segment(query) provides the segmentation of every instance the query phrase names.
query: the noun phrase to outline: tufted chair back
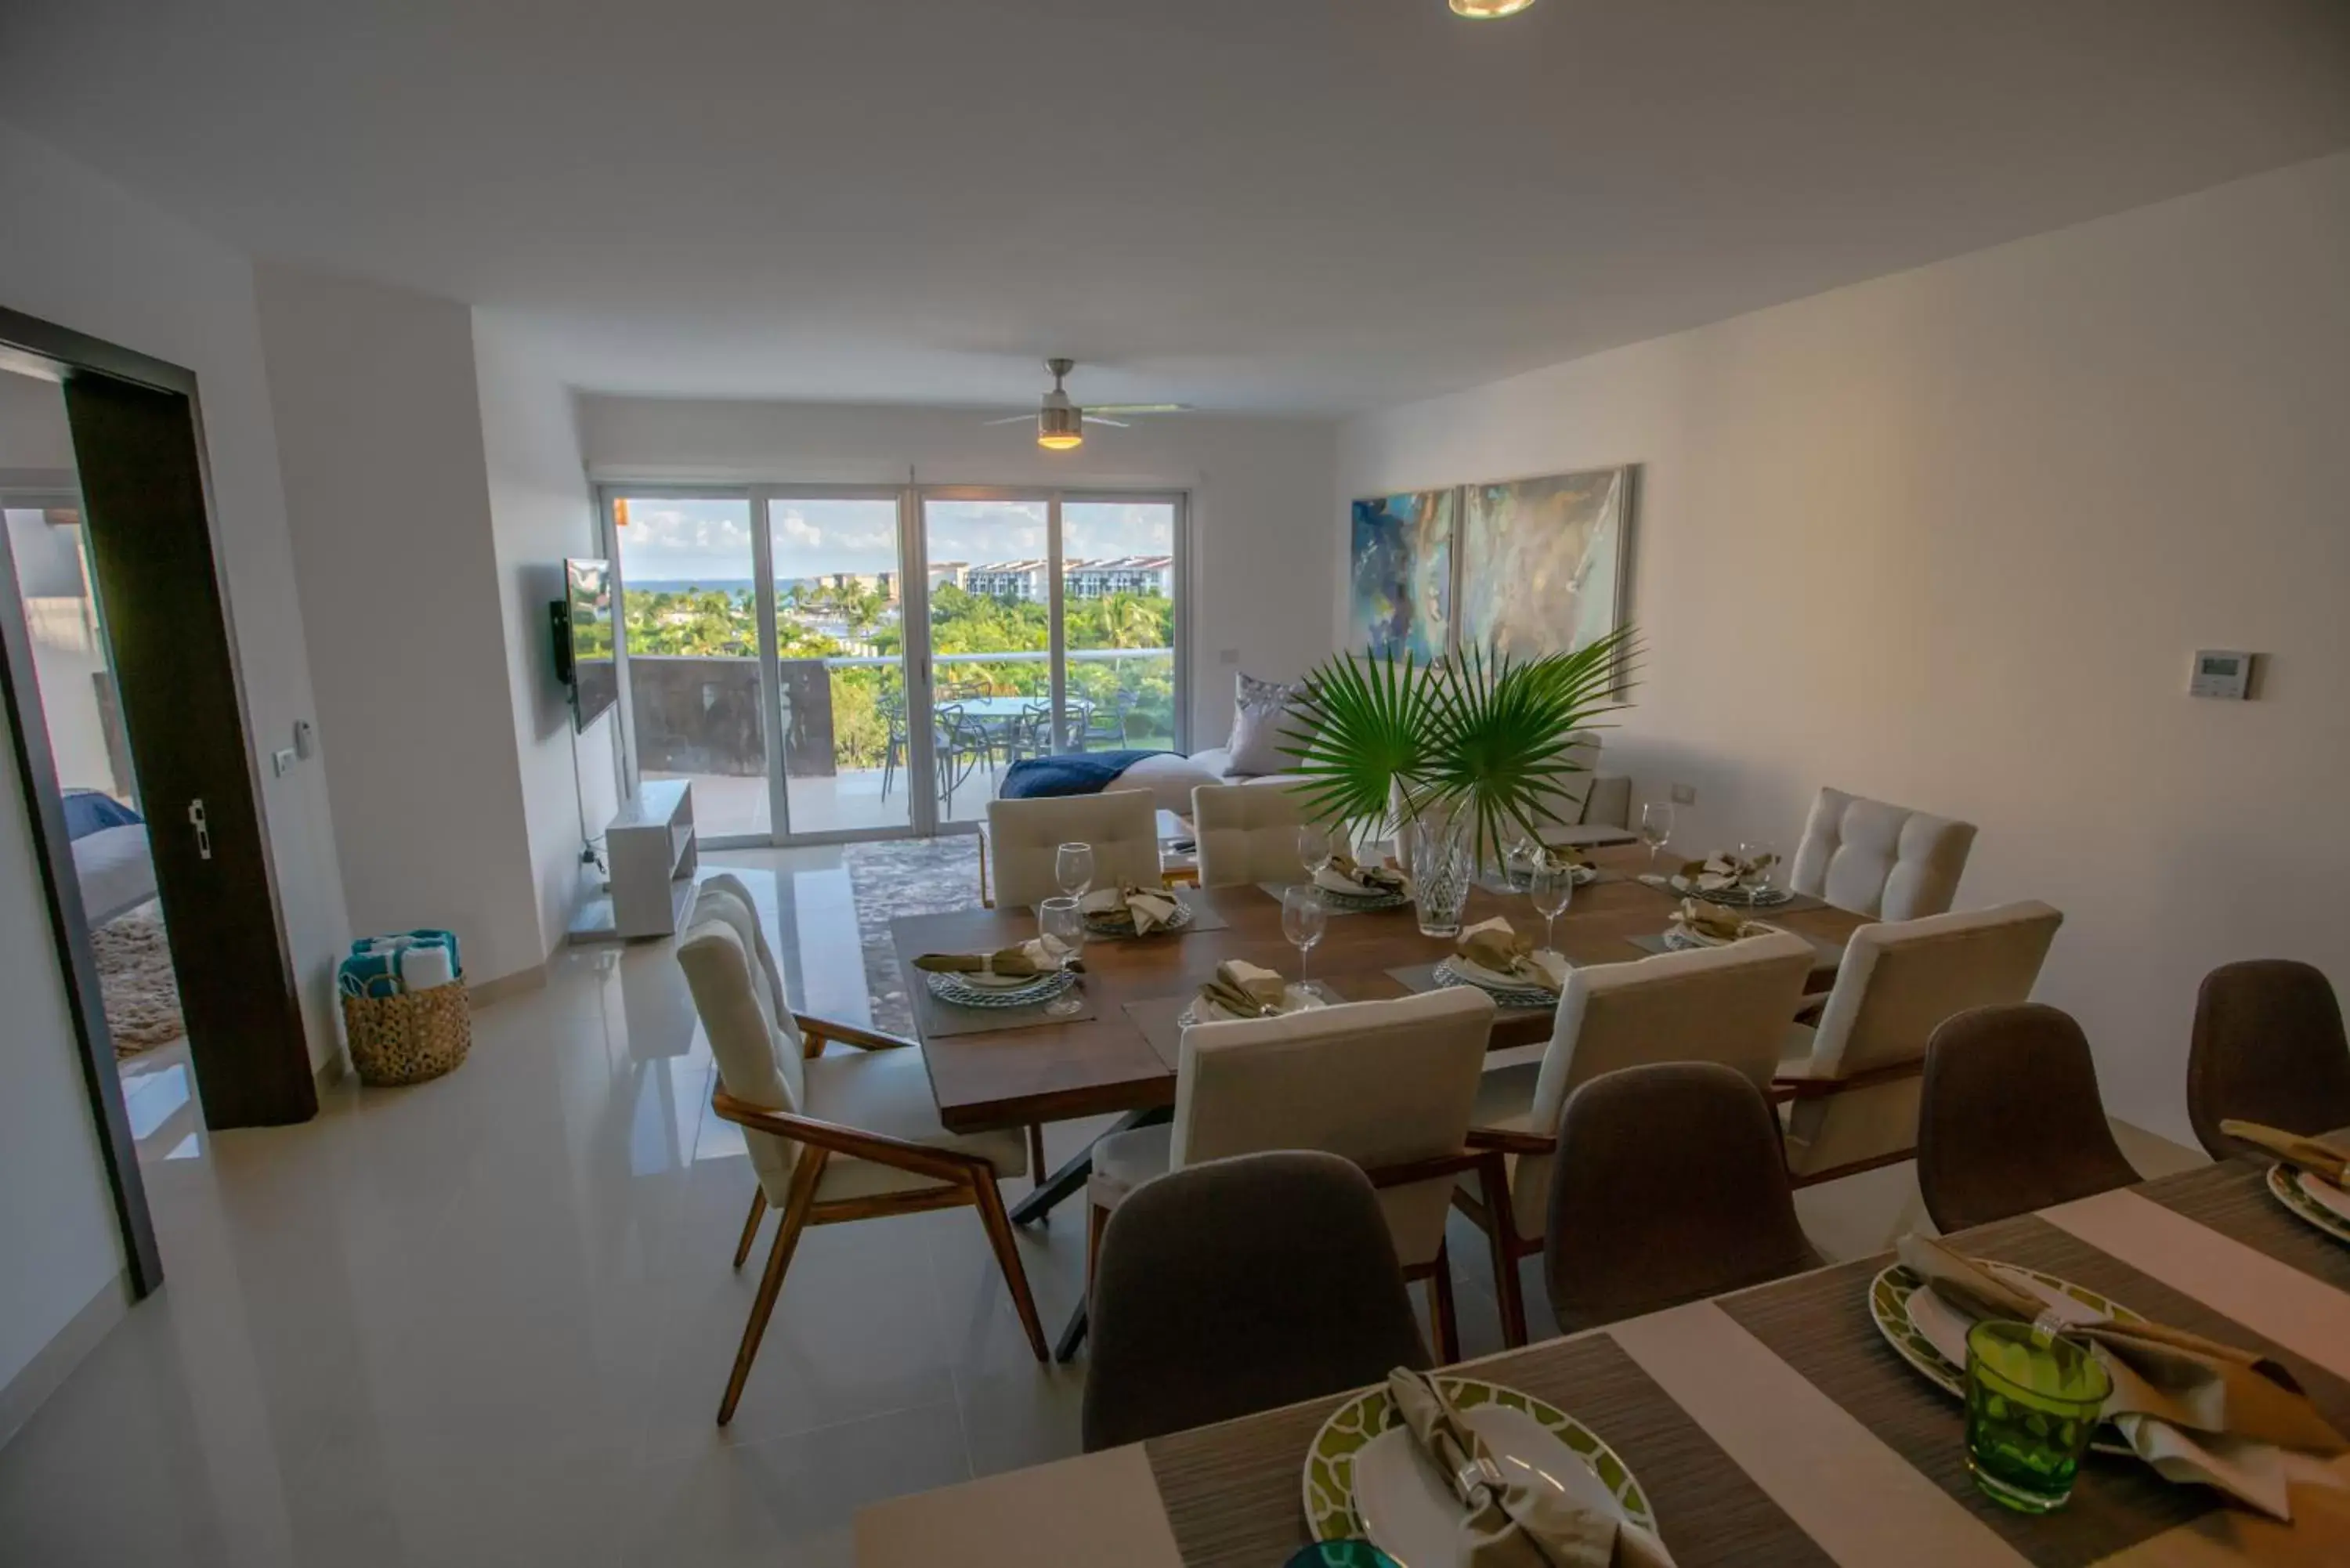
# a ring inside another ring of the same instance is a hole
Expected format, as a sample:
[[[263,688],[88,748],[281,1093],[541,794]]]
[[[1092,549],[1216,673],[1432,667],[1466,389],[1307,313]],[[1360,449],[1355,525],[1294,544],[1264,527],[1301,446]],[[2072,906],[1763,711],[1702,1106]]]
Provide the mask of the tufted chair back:
[[[1200,879],[1203,887],[1238,886],[1271,882],[1288,884],[1305,881],[1305,874],[1298,849],[1298,829],[1303,821],[1300,796],[1289,786],[1263,785],[1198,785],[1192,792],[1192,813],[1197,837]]]
[[[1060,894],[1055,873],[1057,846],[1064,842],[1086,842],[1093,847],[1096,889],[1128,883],[1154,888],[1162,885],[1154,796],[1149,790],[1128,789],[1087,795],[993,800],[987,805],[994,903],[1006,908],[1033,905]]]
[[[1818,794],[1789,873],[1792,888],[1853,912],[1888,921],[1901,921],[1950,910],[1977,829],[1975,826],[1823,787]]]

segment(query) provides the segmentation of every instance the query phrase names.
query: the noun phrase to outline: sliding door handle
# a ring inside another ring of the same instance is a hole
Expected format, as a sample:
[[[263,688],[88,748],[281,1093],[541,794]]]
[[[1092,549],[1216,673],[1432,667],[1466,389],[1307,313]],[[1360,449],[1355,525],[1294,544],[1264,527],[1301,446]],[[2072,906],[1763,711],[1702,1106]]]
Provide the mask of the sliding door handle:
[[[200,858],[208,861],[213,858],[204,803],[200,797],[190,801],[187,810],[187,819],[194,829]]]

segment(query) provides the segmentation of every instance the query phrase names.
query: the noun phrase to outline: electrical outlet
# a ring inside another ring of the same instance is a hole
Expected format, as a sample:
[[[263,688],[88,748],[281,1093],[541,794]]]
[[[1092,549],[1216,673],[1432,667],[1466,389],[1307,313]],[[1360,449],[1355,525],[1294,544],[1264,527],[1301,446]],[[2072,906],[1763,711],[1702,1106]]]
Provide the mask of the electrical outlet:
[[[1694,785],[1684,784],[1675,784],[1670,786],[1670,799],[1673,804],[1679,805],[1695,805],[1697,799],[1697,793]]]
[[[1240,657],[1238,649],[1224,649],[1219,652],[1219,661],[1221,665],[1229,667],[1237,665]]]
[[[274,772],[276,776],[282,777],[293,769],[297,760],[296,751],[293,748],[286,748],[273,752],[272,758]]]

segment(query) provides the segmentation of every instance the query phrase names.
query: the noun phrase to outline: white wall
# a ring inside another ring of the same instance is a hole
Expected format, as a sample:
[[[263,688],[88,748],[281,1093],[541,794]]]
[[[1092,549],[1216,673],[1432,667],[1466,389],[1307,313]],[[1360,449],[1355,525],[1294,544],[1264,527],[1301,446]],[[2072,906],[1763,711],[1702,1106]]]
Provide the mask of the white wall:
[[[250,723],[267,744],[282,744],[313,707],[304,625],[295,589],[274,431],[255,323],[251,272],[244,261],[44,146],[0,126],[0,299],[10,307],[170,361],[196,372],[214,502],[215,538]],[[119,1271],[120,1249],[62,1002],[62,984],[29,856],[21,791],[13,777],[0,790],[0,996],[7,999],[9,1023],[0,1036],[0,1383],[15,1376]],[[306,765],[279,779],[257,765],[264,823],[315,1062],[337,1051],[330,965],[349,940],[323,773]]]
[[[1326,590],[1332,427],[1319,421],[1224,419],[1201,414],[1139,417],[1128,430],[1098,429],[1076,453],[1047,453],[1035,446],[1032,427],[983,424],[991,413],[978,410],[591,397],[580,399],[581,434],[590,471],[598,478],[903,484],[910,468],[921,483],[1045,487],[1178,488],[1190,492],[1191,744],[1222,745],[1231,726],[1233,666],[1269,679],[1298,675],[1329,651]]]
[[[302,607],[312,626],[321,751],[333,791],[337,839],[351,921],[361,932],[443,927],[458,934],[469,978],[479,983],[538,967],[546,959],[516,749],[469,308],[452,301],[267,264],[257,269],[258,296]]]
[[[2105,1096],[2117,1115],[2184,1137],[2183,1071],[2195,984],[2217,962],[2260,954],[2305,958],[2350,983],[2350,936],[2337,892],[2350,872],[2342,807],[2350,759],[2350,154],[1347,423],[1338,437],[1339,496],[1632,462],[1644,464],[1634,609],[1648,647],[1645,684],[1610,756],[1648,793],[1684,780],[1700,792],[1686,849],[1766,832],[1792,849],[1811,790],[1825,782],[1981,824],[1960,904],[2044,897],[2068,915],[2039,994],[2079,1015],[2098,1051]],[[2266,656],[2261,700],[2230,705],[2185,696],[2190,650],[2245,647]]]
[[[607,719],[576,738],[568,699],[554,674],[548,603],[564,597],[563,558],[599,556],[592,492],[586,476],[570,390],[538,368],[527,349],[493,312],[473,312],[473,333],[512,711],[543,944],[549,951],[561,943],[588,889],[578,857],[584,831],[598,836],[618,808],[613,720]]]

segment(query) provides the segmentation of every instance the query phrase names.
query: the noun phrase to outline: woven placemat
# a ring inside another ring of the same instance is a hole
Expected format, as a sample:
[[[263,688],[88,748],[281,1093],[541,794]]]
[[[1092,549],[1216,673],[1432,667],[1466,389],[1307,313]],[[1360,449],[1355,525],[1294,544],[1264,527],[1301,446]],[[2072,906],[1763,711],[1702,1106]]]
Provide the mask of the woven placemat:
[[[1434,974],[1440,963],[1427,963],[1389,968],[1383,971],[1417,994],[1443,988]],[[1555,1011],[1555,1002],[1551,1002],[1527,1007],[1518,1007],[1503,1002],[1497,996],[1495,1000],[1498,1007],[1506,1012],[1549,1012]]]
[[[2140,1196],[2218,1231],[2251,1249],[2346,1293],[2350,1293],[2350,1245],[2345,1245],[2288,1212],[2266,1187],[2266,1162],[2234,1161],[2201,1168],[2144,1184],[2136,1189]]]
[[[913,1005],[922,1039],[933,1039],[1082,1022],[1097,1016],[1096,1007],[1083,980],[1060,997],[1022,1007],[966,1007],[942,1002],[931,992],[921,971],[910,969],[907,977],[908,994]],[[1076,1012],[1055,1015],[1045,1012],[1050,1002],[1074,997],[1082,1004]]]
[[[1377,915],[1412,914],[1413,905],[1409,897],[1397,904],[1382,909],[1367,909],[1346,907],[1326,897],[1323,902],[1329,916]],[[1287,887],[1301,885],[1273,882],[1255,885],[1278,905]]]
[[[1228,929],[1231,921],[1194,888],[1168,889],[1191,914],[1191,920],[1180,927],[1170,931],[1154,932],[1145,939],[1129,936],[1106,936],[1088,929],[1087,940],[1089,943],[1176,939],[1200,932]]]

